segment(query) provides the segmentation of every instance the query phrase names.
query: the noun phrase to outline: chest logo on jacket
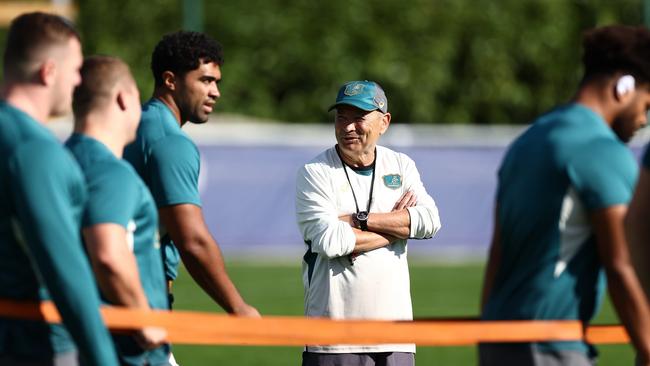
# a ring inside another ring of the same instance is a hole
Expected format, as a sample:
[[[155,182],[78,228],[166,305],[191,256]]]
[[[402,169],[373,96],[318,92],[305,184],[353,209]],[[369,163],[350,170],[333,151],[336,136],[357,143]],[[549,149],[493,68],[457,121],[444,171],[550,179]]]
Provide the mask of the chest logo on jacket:
[[[391,189],[397,189],[401,187],[402,185],[402,180],[401,175],[397,174],[388,174],[390,175],[385,175],[382,177],[384,182],[385,186]]]

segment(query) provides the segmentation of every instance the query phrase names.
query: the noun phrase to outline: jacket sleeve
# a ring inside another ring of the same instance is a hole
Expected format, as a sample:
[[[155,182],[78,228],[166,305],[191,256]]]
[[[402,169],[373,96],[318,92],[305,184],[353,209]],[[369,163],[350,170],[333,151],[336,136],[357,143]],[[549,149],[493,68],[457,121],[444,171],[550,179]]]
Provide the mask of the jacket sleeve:
[[[414,161],[407,156],[402,154],[404,165],[405,184],[407,190],[412,190],[415,194],[417,198],[417,202],[416,206],[407,208],[411,219],[410,234],[410,238],[417,239],[427,239],[433,237],[441,227],[441,223],[438,209],[433,198],[428,193],[421,180],[420,175]]]
[[[339,220],[335,194],[332,192],[331,181],[323,167],[316,163],[312,163],[304,166],[298,171],[296,183],[296,213],[299,229],[306,243],[310,244],[312,252],[320,254],[329,258],[333,258],[348,255],[355,249],[356,237],[350,225]]]

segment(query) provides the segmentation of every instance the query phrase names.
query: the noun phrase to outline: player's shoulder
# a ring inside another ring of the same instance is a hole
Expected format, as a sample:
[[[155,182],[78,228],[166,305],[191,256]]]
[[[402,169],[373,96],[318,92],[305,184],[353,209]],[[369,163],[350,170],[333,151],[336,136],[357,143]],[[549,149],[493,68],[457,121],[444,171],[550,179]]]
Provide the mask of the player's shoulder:
[[[28,152],[25,148],[27,146],[31,147],[41,145],[45,149],[55,148],[61,145],[51,132],[39,123],[23,112],[0,101],[0,145],[2,149],[2,153],[6,157],[17,151]],[[38,147],[34,152],[38,152]],[[42,157],[46,159],[49,157]]]
[[[617,138],[611,139],[601,138],[590,147],[591,152],[594,159],[601,159],[602,163],[613,166],[616,169],[627,174],[635,177],[638,172],[638,166],[637,161],[630,148]]]
[[[103,191],[112,191],[119,192],[119,196],[126,196],[134,194],[138,192],[138,176],[130,165],[123,160],[115,158],[116,159],[105,159],[97,162],[91,168],[84,172],[86,177],[87,183],[92,192],[93,188]]]
[[[70,153],[60,142],[53,138],[39,138],[26,139],[20,143],[13,152],[12,157],[19,160],[28,160],[30,164],[39,164],[40,168],[56,169],[58,164],[67,165],[72,163],[75,167],[79,167]]]
[[[116,159],[112,152],[101,142],[87,135],[78,133],[74,133],[65,141],[64,146],[70,151],[84,171],[90,169],[107,160],[111,161]]]
[[[595,136],[586,141],[574,150],[566,163],[570,173],[579,179],[586,181],[590,180],[597,181],[608,181],[615,178],[617,179],[622,178],[632,186],[636,180],[638,173],[638,166],[635,157],[630,149],[612,133],[611,136],[604,134],[600,136]]]
[[[127,182],[132,189],[137,190],[144,188],[146,190],[148,190],[144,182],[130,163],[125,160],[121,159],[116,159],[114,170],[119,173],[115,174],[118,175],[126,182]]]
[[[377,145],[377,157],[379,162],[379,158],[384,164],[396,164],[402,166],[414,165],[415,163],[411,157],[405,153],[396,151],[384,146]]]
[[[537,117],[532,124],[534,126],[543,125],[560,121],[562,122],[591,123],[591,121],[603,119],[598,114],[589,108],[578,103],[569,103],[556,106]]]
[[[137,174],[131,165],[122,159],[115,158],[113,159],[106,159],[99,162],[98,167],[102,169],[106,174],[115,177],[116,180],[120,179],[127,183],[133,182],[137,178]]]
[[[325,171],[336,168],[336,167],[341,165],[340,159],[334,146],[323,151],[304,164],[301,168],[301,171],[307,171],[312,172],[321,171]]]
[[[575,152],[574,156],[579,159],[590,159],[594,160],[603,159],[610,162],[617,163],[635,163],[635,159],[633,154],[629,147],[619,139],[609,127],[605,127],[600,131],[594,131],[584,138],[575,144]]]
[[[99,177],[112,183],[117,183],[124,180],[126,184],[130,177],[130,172],[118,158],[114,157],[111,159],[106,158],[94,160],[92,164],[88,164],[82,167],[86,176]]]
[[[171,159],[190,159],[195,160],[199,158],[199,151],[197,146],[190,138],[185,135],[177,134],[171,134],[163,137],[150,146],[150,154],[158,158]]]
[[[334,146],[323,151],[313,158],[301,166],[298,170],[297,174],[298,186],[304,181],[316,181],[325,182],[332,176],[332,172],[337,169],[341,169],[342,165]]]
[[[64,148],[62,144],[55,139],[33,139],[23,142],[14,149],[8,159],[8,168],[15,179],[26,181],[37,181],[45,178],[51,185],[57,182],[68,184],[83,185],[84,179],[82,171],[74,158],[68,150]]]
[[[182,130],[176,118],[167,105],[156,99],[152,99],[143,105],[141,119],[138,129],[138,139],[147,140],[150,144],[162,139],[172,136],[180,135],[189,139]]]

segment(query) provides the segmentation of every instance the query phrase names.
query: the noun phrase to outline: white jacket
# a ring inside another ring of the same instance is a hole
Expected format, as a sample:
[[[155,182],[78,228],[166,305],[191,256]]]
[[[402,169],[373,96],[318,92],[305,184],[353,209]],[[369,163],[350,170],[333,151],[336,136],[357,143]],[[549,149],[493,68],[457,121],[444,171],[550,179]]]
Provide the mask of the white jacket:
[[[356,258],[353,265],[348,256],[354,249],[356,238],[350,225],[339,220],[338,216],[356,212],[354,199],[340,159],[333,146],[302,167],[298,172],[296,188],[296,212],[298,225],[307,246],[303,264],[303,282],[305,289],[305,312],[306,316],[348,319],[412,320],[412,314],[406,240],[398,240],[385,247],[364,253]],[[372,205],[369,212],[390,212],[398,199],[408,190],[412,190],[417,198],[417,206],[408,208],[411,220],[410,237],[416,239],[431,238],[441,226],[437,208],[433,199],[425,190],[414,162],[407,155],[395,152],[385,147],[377,146],[376,170]],[[378,352],[415,352],[415,345],[359,345],[307,346],[309,352],[341,353]],[[360,210],[366,210],[371,177],[358,174],[348,168],[348,173]]]

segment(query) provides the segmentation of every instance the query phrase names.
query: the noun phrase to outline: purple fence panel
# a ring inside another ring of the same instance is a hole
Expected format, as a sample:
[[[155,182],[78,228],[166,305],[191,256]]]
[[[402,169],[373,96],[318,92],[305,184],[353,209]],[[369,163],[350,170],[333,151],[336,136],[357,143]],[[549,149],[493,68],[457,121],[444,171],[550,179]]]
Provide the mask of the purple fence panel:
[[[321,152],[323,148],[295,147],[216,146],[204,145],[200,147],[202,155],[202,196],[206,221],[225,252],[239,254],[267,256],[279,256],[294,255],[304,251],[304,246],[296,225],[294,212],[295,178],[298,168]],[[436,201],[441,214],[443,228],[432,240],[412,241],[410,251],[429,256],[459,254],[484,255],[491,231],[493,200],[496,182],[496,171],[504,151],[504,147],[459,148],[441,147],[410,147],[395,149],[407,154],[415,160],[425,185]]]

